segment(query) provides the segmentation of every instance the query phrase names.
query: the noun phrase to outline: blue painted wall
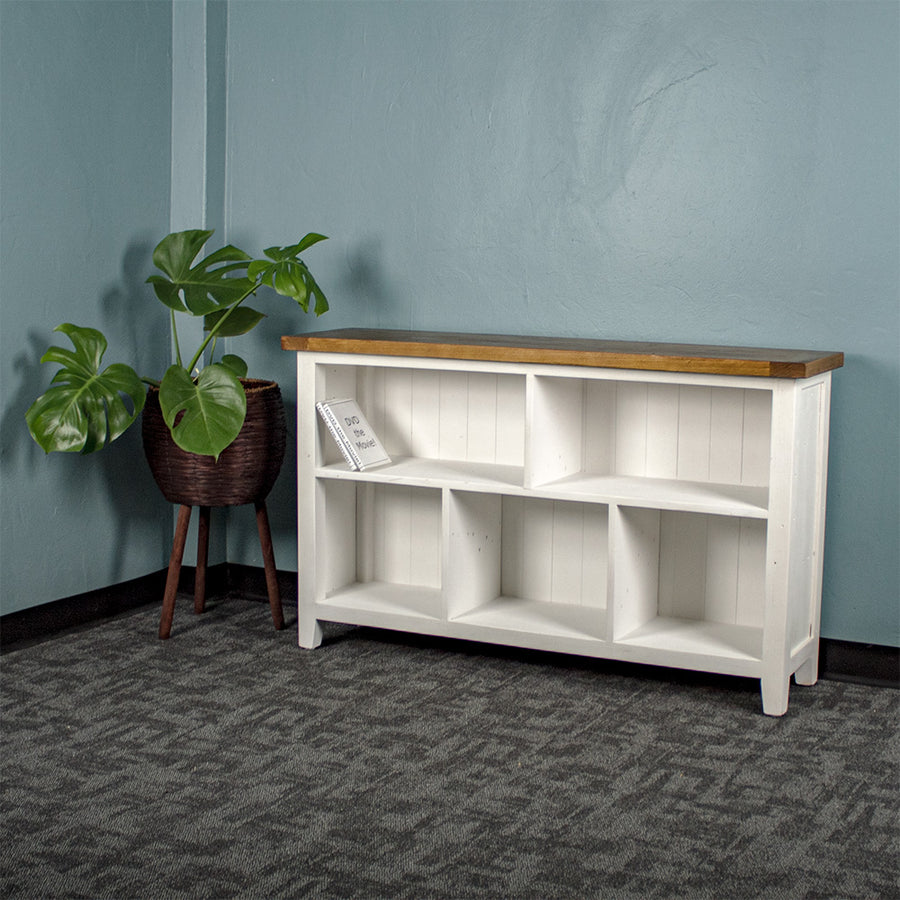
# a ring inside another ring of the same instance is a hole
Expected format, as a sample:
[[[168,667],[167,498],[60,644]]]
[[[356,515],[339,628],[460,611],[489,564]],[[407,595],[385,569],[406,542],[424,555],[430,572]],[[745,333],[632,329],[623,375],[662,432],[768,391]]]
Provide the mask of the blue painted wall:
[[[237,3],[230,4],[226,213],[232,240],[259,248],[315,228],[333,237],[306,257],[332,298],[334,312],[316,323],[280,311],[251,336],[250,354],[257,372],[280,380],[292,397],[293,359],[276,351],[281,333],[351,325],[550,334],[844,350],[848,365],[835,376],[823,629],[832,638],[900,645],[898,566],[898,337],[898,245],[899,6],[895,3],[538,3]],[[277,559],[283,568],[296,567],[291,473],[284,473],[273,501]],[[252,523],[236,520],[229,527],[229,559],[259,564]]]
[[[23,416],[28,404],[48,383],[52,368],[38,366],[37,359],[52,338],[52,327],[66,321],[103,328],[111,342],[106,361],[137,359],[139,370],[160,370],[169,350],[167,323],[149,303],[143,306],[152,247],[168,229],[171,101],[171,4],[167,2],[4,2],[0,3],[0,229],[0,415],[0,612],[6,613],[146,574],[164,567],[171,538],[171,514],[148,475],[137,430],[128,434],[106,452],[89,458],[56,454],[46,458],[26,433]]]

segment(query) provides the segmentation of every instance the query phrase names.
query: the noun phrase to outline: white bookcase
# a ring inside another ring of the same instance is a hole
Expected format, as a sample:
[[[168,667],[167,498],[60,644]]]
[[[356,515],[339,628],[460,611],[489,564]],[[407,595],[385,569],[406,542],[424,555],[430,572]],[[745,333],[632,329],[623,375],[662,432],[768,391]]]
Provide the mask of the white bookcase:
[[[844,360],[836,353],[343,329],[282,339],[283,348],[298,352],[298,430],[299,644],[310,649],[320,644],[322,620],[759,678],[764,713],[781,716],[787,709],[790,676],[803,685],[816,682],[831,374]],[[317,400],[355,397],[393,460],[390,466],[351,472],[315,410]]]

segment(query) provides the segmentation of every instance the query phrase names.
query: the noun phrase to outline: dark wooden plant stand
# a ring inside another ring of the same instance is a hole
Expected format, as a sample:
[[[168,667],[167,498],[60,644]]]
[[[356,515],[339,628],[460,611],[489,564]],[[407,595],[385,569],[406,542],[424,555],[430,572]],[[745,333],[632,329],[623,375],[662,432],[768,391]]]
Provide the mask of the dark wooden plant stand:
[[[206,579],[211,508],[254,504],[271,611],[276,630],[283,628],[284,620],[277,580],[273,548],[265,501],[280,471],[285,454],[286,428],[283,402],[276,382],[243,379],[247,402],[246,418],[240,434],[217,458],[187,453],[175,445],[161,412],[157,388],[150,387],[143,413],[142,429],[144,449],[154,479],[168,501],[178,506],[179,511],[168,570],[158,637],[165,640],[170,635],[179,578],[192,508],[196,506],[200,511],[194,607],[197,614],[205,609]]]
[[[168,570],[158,636],[164,640],[170,637],[177,591],[185,546],[192,510],[190,505],[180,504]],[[275,629],[280,630],[284,624],[283,610],[278,586],[273,547],[265,501],[256,501],[254,505],[263,559],[269,603]],[[210,516],[211,506],[199,506],[197,561],[194,588],[194,612],[201,615],[205,608]]]

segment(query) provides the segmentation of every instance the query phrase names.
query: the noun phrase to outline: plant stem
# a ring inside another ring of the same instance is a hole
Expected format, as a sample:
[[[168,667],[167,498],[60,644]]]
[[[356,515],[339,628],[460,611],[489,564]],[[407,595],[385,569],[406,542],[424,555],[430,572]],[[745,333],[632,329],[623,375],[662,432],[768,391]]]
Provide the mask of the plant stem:
[[[175,310],[170,310],[171,325],[176,355],[176,361],[179,366],[183,366],[178,336],[177,326],[175,316]]]
[[[242,297],[234,303],[210,331],[210,333],[202,343],[187,368],[188,373],[192,372],[207,346],[216,338],[217,334],[223,325],[234,310],[252,294],[253,294],[260,285],[255,281]]]

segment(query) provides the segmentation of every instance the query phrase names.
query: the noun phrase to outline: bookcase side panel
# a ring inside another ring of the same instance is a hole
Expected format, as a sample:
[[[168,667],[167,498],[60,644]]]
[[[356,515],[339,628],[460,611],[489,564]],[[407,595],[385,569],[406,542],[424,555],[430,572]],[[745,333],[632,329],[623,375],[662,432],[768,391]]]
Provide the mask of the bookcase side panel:
[[[297,354],[297,388],[298,398],[297,421],[297,535],[298,585],[297,605],[299,646],[312,649],[321,643],[323,633],[314,613],[315,600],[324,593],[324,578],[317,560],[324,550],[325,533],[324,501],[321,495],[321,487],[314,476],[315,466],[321,461],[323,450],[315,405],[318,391],[324,389],[325,377],[311,356]]]
[[[773,386],[769,488],[769,524],[766,554],[766,578],[762,657],[762,689],[764,710],[773,715],[781,715],[787,708],[789,686],[791,650],[788,639],[788,614],[790,603],[790,565],[792,544],[795,539],[792,509],[792,477],[794,465],[797,392],[795,383],[780,381]]]
[[[792,474],[792,513],[794,524],[790,563],[788,634],[789,646],[793,648],[807,640],[818,636],[819,611],[821,599],[822,557],[824,543],[825,483],[827,475],[827,427],[830,384],[826,378],[815,382],[798,386],[794,466]]]

